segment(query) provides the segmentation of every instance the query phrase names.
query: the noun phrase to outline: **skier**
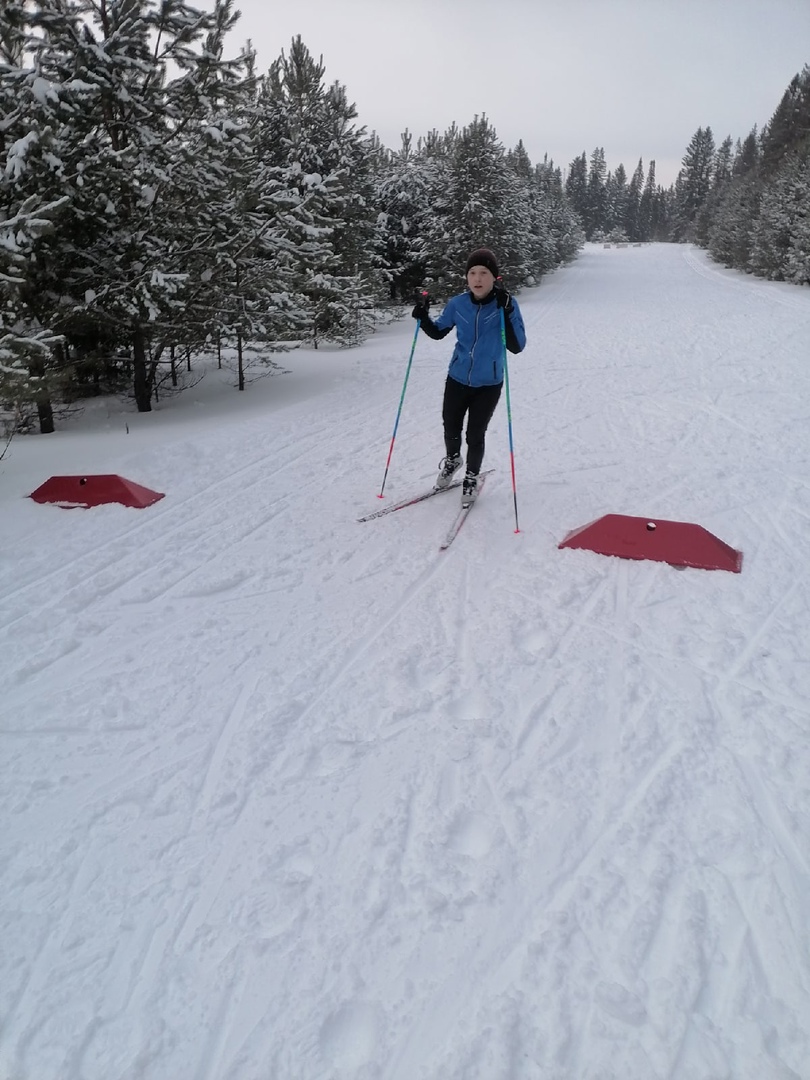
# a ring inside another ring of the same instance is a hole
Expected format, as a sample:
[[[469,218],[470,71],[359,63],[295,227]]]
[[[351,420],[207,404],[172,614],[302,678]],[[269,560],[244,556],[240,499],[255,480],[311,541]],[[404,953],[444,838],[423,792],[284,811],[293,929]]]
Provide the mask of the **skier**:
[[[507,350],[516,354],[524,349],[526,342],[524,323],[518,304],[501,283],[496,256],[489,248],[479,248],[471,253],[466,264],[467,291],[451,298],[436,320],[431,319],[429,313],[430,300],[426,293],[420,294],[412,313],[430,339],[441,340],[455,327],[457,338],[445,384],[442,413],[446,456],[441,463],[435,489],[445,488],[462,464],[461,449],[464,420],[466,414],[467,468],[462,487],[462,506],[470,505],[477,495],[479,475],[484,455],[486,431],[501,394],[504,377],[504,359],[500,312],[504,312],[504,324]]]

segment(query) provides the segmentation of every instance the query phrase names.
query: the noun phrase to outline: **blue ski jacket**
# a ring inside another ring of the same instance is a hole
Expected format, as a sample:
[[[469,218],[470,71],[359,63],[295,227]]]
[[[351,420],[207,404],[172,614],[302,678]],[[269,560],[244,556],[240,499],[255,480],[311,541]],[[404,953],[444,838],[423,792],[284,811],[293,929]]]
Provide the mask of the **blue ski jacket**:
[[[493,293],[479,301],[468,291],[450,299],[436,320],[423,319],[421,325],[427,335],[437,340],[444,338],[455,326],[457,338],[448,373],[450,377],[462,384],[472,386],[498,385],[504,380],[504,360],[499,309]],[[526,337],[524,323],[518,304],[512,296],[505,312],[506,348],[513,353],[520,353],[526,346]]]

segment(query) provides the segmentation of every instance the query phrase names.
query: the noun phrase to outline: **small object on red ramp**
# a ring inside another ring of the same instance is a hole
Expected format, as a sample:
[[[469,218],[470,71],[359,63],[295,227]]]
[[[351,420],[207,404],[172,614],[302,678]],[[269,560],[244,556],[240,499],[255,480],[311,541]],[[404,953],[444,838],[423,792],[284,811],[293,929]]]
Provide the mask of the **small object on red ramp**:
[[[87,508],[110,503],[118,503],[135,508],[144,508],[164,497],[163,493],[156,492],[117,475],[88,475],[84,476],[53,476],[29,495],[35,502],[55,504],[65,508]]]
[[[558,547],[585,549],[602,554],[632,559],[661,561],[677,567],[726,570],[737,573],[741,572],[743,553],[730,547],[701,526],[691,523],[609,514],[568,534]]]

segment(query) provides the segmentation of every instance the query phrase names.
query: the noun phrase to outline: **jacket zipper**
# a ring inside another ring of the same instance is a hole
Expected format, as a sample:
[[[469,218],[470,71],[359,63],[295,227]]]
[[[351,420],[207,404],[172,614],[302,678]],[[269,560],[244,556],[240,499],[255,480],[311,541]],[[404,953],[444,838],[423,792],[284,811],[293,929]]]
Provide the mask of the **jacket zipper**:
[[[478,324],[481,308],[481,304],[477,305],[475,323],[475,331],[474,340],[470,352],[470,364],[468,374],[468,385],[471,385],[471,380],[474,363],[474,353],[478,338]]]

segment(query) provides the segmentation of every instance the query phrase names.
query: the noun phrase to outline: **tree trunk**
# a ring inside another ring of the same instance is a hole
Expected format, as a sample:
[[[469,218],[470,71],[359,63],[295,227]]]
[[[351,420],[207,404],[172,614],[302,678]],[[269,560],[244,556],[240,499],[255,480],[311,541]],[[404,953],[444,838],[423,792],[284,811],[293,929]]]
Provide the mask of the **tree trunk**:
[[[43,388],[36,391],[35,397],[39,422],[40,433],[44,434],[51,433],[55,431],[52,407],[48,387],[43,384]],[[45,366],[43,361],[37,360],[30,364],[29,369],[31,376],[40,379],[45,379]]]
[[[142,329],[138,326],[133,333],[133,369],[134,373],[133,386],[137,412],[151,412],[151,387],[148,375],[145,339]]]
[[[40,430],[41,434],[52,433],[55,431],[52,406],[49,400],[37,401],[37,406]]]
[[[241,322],[237,332],[238,377],[238,387],[239,391],[244,391],[245,387],[243,356],[243,344],[242,329]],[[244,302],[241,293],[241,281],[240,266],[237,261],[235,269],[235,281],[237,297],[237,301],[241,315],[244,311]]]

